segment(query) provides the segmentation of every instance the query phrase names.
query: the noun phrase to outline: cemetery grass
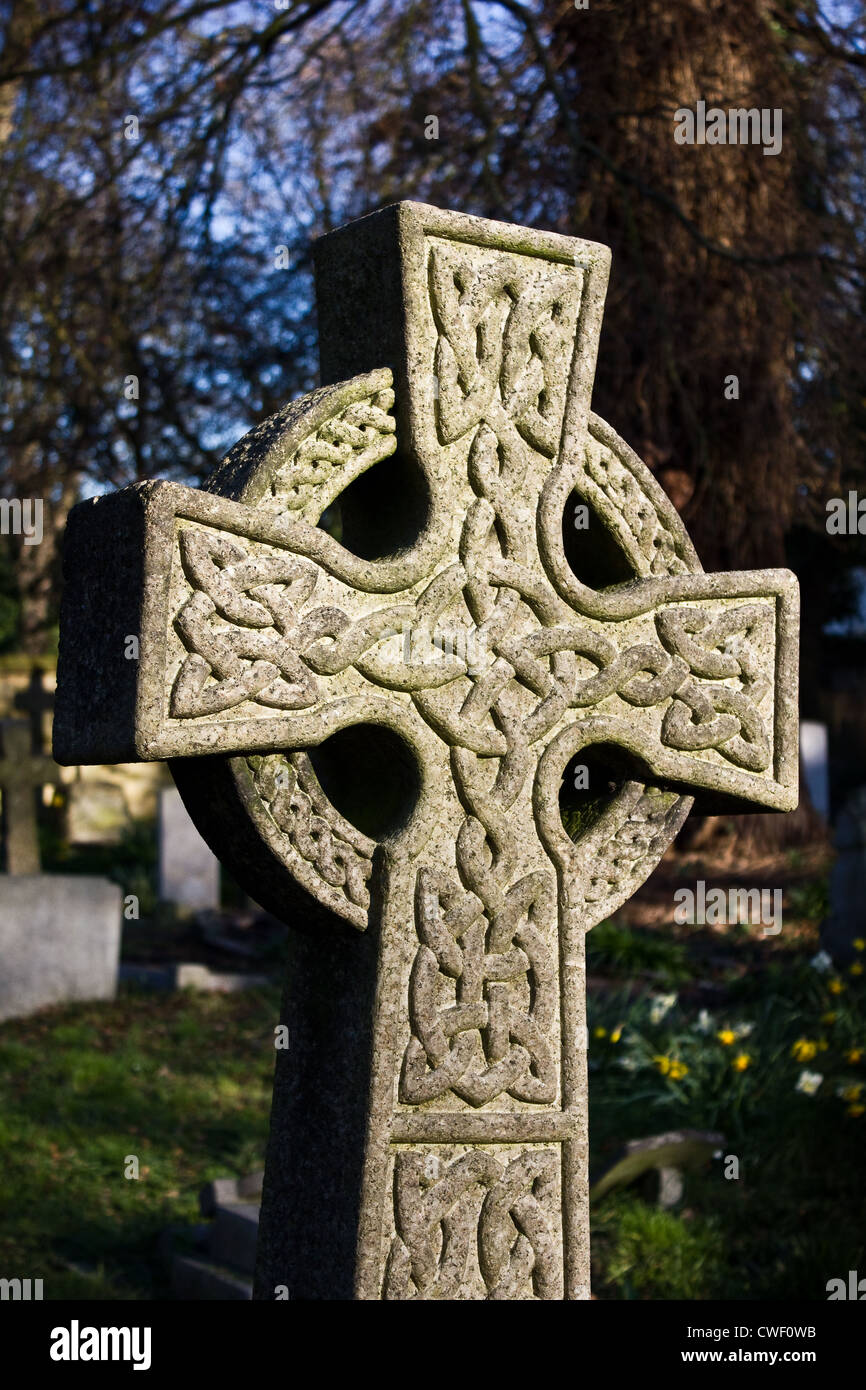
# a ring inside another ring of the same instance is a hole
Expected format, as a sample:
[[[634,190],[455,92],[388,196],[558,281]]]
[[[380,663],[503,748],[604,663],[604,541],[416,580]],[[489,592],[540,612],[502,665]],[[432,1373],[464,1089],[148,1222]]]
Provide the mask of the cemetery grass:
[[[160,1299],[170,1297],[166,1265],[160,1253],[160,1235],[169,1226],[192,1226],[198,1219],[197,1192],[205,1181],[220,1176],[245,1174],[263,1166],[274,1060],[273,1038],[279,1010],[279,988],[271,987],[228,995],[182,993],[166,995],[128,991],[112,1002],[64,1006],[0,1026],[0,1266],[4,1276],[43,1278],[45,1299]],[[139,1159],[139,1179],[126,1177],[130,1155]]]

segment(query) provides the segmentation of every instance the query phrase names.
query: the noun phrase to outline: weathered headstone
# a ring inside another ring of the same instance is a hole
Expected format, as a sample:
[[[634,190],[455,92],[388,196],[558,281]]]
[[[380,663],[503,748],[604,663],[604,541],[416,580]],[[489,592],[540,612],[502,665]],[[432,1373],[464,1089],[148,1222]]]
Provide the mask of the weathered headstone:
[[[0,879],[0,1020],[26,1016],[43,1007],[69,1001],[113,998],[116,992],[121,921],[121,887],[105,879],[85,876],[39,874]]]
[[[835,827],[834,846],[838,854],[829,877],[829,914],[821,929],[822,943],[835,959],[847,963],[855,958],[854,940],[866,937],[866,787],[861,787],[851,795],[840,813]]]
[[[159,897],[163,900],[192,911],[219,907],[220,898],[220,865],[190,817],[176,788],[160,788],[158,833],[159,839]]]
[[[610,253],[597,244],[403,203],[330,234],[317,249],[322,387],[242,439],[201,491],[155,482],[79,505],[68,522],[55,749],[61,762],[167,758],[201,832],[259,903],[290,917],[298,887],[307,907],[291,942],[261,1221],[256,1296],[381,1299],[573,1299],[589,1297],[584,933],[633,894],[662,856],[699,795],[704,809],[791,809],[797,802],[797,581],[785,570],[706,575],[670,501],[632,451],[589,407]],[[340,813],[355,796],[347,757],[305,753],[357,725],[376,726],[382,778],[368,799],[401,791],[376,839]],[[631,772],[588,789],[597,804],[572,842],[558,813],[562,773],[576,759],[617,768],[624,755]],[[342,544],[316,524],[341,493]],[[125,659],[128,634],[139,636],[140,661]]]
[[[828,750],[828,729],[826,724],[815,721],[800,721],[800,758],[805,782],[813,805],[816,811],[827,821],[830,815],[829,763]]]
[[[66,797],[65,833],[69,843],[76,846],[95,845],[107,846],[120,844],[130,824],[130,818],[121,788],[114,783],[80,778],[67,785]]]
[[[40,861],[36,799],[41,787],[59,779],[59,771],[52,758],[31,751],[31,726],[24,720],[2,720],[0,724],[0,791],[2,798],[5,870],[10,875],[32,875],[39,873]]]

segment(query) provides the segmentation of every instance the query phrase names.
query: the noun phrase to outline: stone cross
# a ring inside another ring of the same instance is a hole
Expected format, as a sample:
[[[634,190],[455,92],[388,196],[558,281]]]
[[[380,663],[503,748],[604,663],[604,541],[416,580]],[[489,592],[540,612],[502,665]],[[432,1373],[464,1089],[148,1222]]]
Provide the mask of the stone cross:
[[[706,575],[671,502],[630,448],[589,407],[610,255],[601,245],[404,202],[327,235],[316,247],[322,386],[245,436],[200,491],[155,481],[79,505],[69,519],[54,750],[62,763],[166,758],[201,833],[258,902],[298,919],[291,945],[262,1210],[256,1296],[348,1299],[576,1299],[589,1297],[584,935],[647,879],[699,795],[703,808],[791,810],[797,802],[797,583],[787,570]],[[558,802],[564,770],[580,758],[595,767],[628,765],[616,786],[592,785],[575,840],[564,832]],[[380,827],[342,814],[365,794]],[[366,781],[352,773],[366,738]]]
[[[58,782],[58,768],[51,758],[31,752],[31,728],[25,720],[0,720],[0,738],[2,742],[2,756],[0,760],[0,789],[2,793],[6,872],[12,875],[39,874],[40,858],[36,809],[36,790],[45,784]]]
[[[54,693],[43,688],[43,673],[40,667],[34,666],[31,670],[30,679],[26,689],[16,694],[14,701],[15,708],[26,712],[30,718],[32,753],[43,754],[45,746],[45,716],[54,709]]]

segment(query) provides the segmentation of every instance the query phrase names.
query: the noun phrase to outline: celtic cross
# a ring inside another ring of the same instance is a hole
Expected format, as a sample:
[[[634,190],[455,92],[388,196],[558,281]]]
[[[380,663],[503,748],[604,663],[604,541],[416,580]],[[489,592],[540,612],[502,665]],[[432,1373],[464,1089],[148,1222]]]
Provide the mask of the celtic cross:
[[[698,795],[704,806],[788,811],[797,804],[796,581],[786,570],[705,575],[675,510],[642,462],[589,405],[610,256],[604,246],[404,202],[330,234],[316,247],[322,378],[325,384],[245,436],[200,490],[151,481],[80,505],[69,518],[54,751],[61,762],[166,759],[203,835],[253,896],[293,921],[284,1012],[289,1047],[278,1054],[257,1274],[258,1297],[394,1299],[572,1299],[589,1297],[584,933],[633,894],[668,847]],[[386,783],[401,793],[376,837],[342,813],[339,757],[325,776],[322,752],[360,725],[375,751],[363,792],[374,805]],[[564,771],[585,756],[593,769],[624,757],[627,774],[591,787],[575,838],[564,831],[558,801]]]

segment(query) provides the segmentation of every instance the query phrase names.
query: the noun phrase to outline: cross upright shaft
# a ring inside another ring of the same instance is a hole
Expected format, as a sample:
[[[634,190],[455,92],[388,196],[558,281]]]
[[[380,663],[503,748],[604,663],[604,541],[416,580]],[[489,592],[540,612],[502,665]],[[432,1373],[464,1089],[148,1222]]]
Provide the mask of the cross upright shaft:
[[[56,734],[61,761],[165,757],[204,835],[259,900],[286,913],[290,888],[303,891],[308,929],[292,933],[284,1012],[291,1046],[278,1054],[257,1274],[257,1297],[568,1299],[589,1297],[583,935],[644,881],[688,813],[694,793],[722,805],[790,809],[796,802],[796,582],[785,570],[707,577],[669,500],[628,447],[588,409],[610,256],[594,244],[403,203],[325,237],[317,249],[323,387],[244,438],[200,492],[154,483],[78,508],[70,520]],[[304,750],[358,723],[389,729],[409,768],[403,815],[375,842],[336,811]],[[402,458],[407,527],[389,552],[376,559],[359,543],[351,491],[343,498],[345,546],[316,524],[355,477]],[[572,844],[559,819],[558,790],[567,762],[590,745],[621,747],[635,771]],[[562,514],[575,493],[628,561],[632,582],[603,590],[584,584],[565,559]],[[95,662],[106,719],[98,738],[87,736],[79,693]],[[94,547],[96,536],[139,536],[143,558],[116,584],[111,546]],[[119,649],[125,632],[141,634],[141,661],[122,667]],[[106,571],[82,585],[77,569],[98,551]],[[116,586],[115,604],[90,601],[97,582]],[[311,898],[333,914],[316,928],[308,917]],[[426,501],[413,537],[409,498]],[[405,632],[435,634],[432,644],[405,642]],[[361,933],[334,930],[334,913]]]
[[[36,803],[36,789],[57,779],[57,769],[52,759],[31,753],[31,728],[24,720],[2,720],[0,724],[0,788],[2,792],[6,871],[10,874],[21,875],[37,874],[40,869],[40,860]]]

